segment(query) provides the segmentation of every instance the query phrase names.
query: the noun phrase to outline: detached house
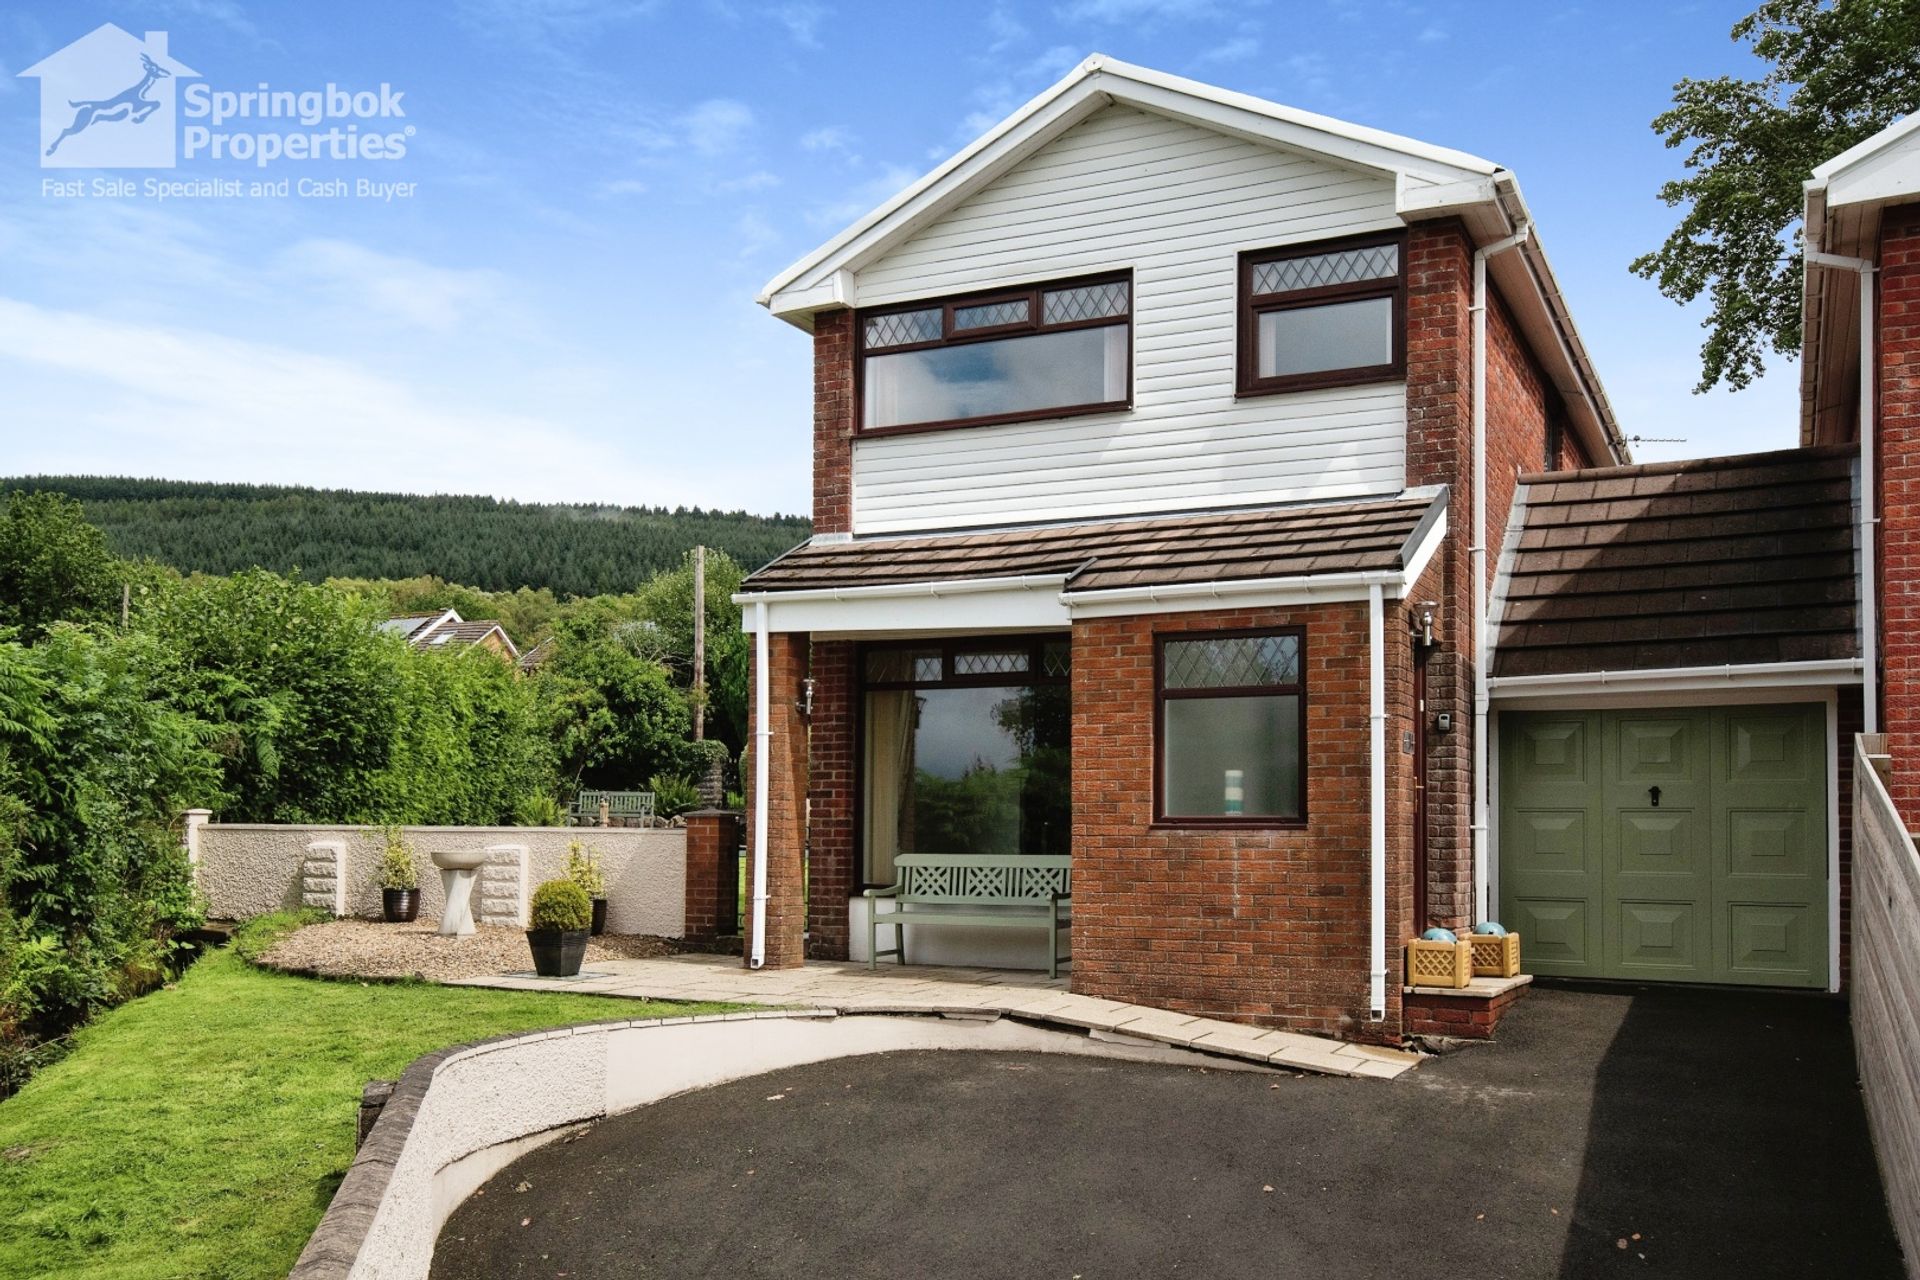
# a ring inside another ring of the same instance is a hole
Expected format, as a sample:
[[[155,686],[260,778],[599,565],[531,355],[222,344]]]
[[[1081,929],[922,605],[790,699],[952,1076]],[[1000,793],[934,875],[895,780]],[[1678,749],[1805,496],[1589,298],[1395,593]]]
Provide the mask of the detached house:
[[[1095,57],[916,184],[772,280],[760,301],[814,341],[814,538],[749,577],[738,599],[755,642],[753,845],[766,896],[754,911],[750,964],[866,956],[868,889],[893,884],[903,854],[1070,859],[1072,990],[1267,1025],[1392,1040],[1422,1025],[1402,986],[1401,944],[1430,923],[1457,927],[1517,908],[1516,926],[1568,944],[1565,909],[1500,879],[1493,671],[1480,638],[1527,593],[1513,562],[1533,508],[1520,477],[1630,462],[1514,175],[1491,161]],[[906,928],[913,960],[1046,966],[1044,931]],[[1515,770],[1549,778],[1558,729],[1526,719]],[[1516,637],[1552,653],[1552,630]]]

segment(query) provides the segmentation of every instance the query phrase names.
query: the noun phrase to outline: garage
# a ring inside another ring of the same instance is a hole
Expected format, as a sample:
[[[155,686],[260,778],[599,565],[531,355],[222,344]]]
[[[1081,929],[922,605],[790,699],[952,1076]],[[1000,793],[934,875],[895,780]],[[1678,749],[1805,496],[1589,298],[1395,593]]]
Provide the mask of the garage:
[[[1828,984],[1828,819],[1826,707],[1818,703],[1503,713],[1501,721],[1500,918],[1523,935],[1529,969],[1544,975],[1825,988]]]
[[[1835,750],[1861,728],[1865,679],[1854,532],[1856,476],[1847,450],[1809,449],[1525,477],[1519,483],[1494,595],[1489,691],[1489,863],[1479,899],[1522,934],[1525,967],[1546,976],[1838,990],[1848,848],[1837,814],[1851,784],[1851,752]]]

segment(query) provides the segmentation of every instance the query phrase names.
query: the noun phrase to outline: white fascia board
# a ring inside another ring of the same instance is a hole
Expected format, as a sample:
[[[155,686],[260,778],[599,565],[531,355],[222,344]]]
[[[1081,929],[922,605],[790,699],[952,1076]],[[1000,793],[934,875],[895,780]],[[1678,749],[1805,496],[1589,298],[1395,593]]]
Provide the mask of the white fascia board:
[[[1686,694],[1731,688],[1762,689],[1815,688],[1861,684],[1863,676],[1860,659],[1848,659],[1607,672],[1575,673],[1490,678],[1489,684],[1494,701],[1508,703],[1532,699],[1641,694]]]
[[[823,287],[832,273],[859,267],[971,194],[1087,116],[1116,101],[1214,129],[1367,170],[1410,175],[1419,183],[1444,186],[1490,177],[1499,167],[1484,159],[1118,61],[1096,54],[925,176],[774,277],[756,299],[775,314],[804,326],[812,308],[855,305],[851,297],[835,297]]]
[[[1901,160],[1920,153],[1920,111],[1905,117],[1813,169],[1809,186],[1818,186],[1836,192],[1831,198],[1833,203],[1845,203],[1864,198],[1877,198],[1860,194],[1859,190],[1883,184],[1886,179],[1885,163],[1890,159]],[[1853,187],[1843,196],[1835,189]],[[1911,195],[1916,189],[1909,187],[1906,192]]]
[[[736,594],[731,601],[743,609],[742,630],[753,632],[754,605],[765,600],[770,632],[815,632],[849,634],[893,632],[965,633],[972,630],[1041,629],[1066,627],[1072,618],[1058,597],[1066,574],[1021,577]]]

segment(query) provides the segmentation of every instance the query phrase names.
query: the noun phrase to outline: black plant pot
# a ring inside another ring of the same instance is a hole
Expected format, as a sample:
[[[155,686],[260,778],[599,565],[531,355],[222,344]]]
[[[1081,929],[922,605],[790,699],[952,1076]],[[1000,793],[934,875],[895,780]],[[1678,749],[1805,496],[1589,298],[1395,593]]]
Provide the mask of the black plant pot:
[[[536,975],[543,977],[570,977],[578,974],[583,962],[589,936],[588,930],[552,930],[528,929],[526,935],[530,946]]]
[[[607,899],[603,897],[596,897],[591,900],[591,935],[595,937],[601,936],[605,931],[607,916]]]
[[[386,923],[414,922],[417,918],[420,901],[420,893],[417,889],[386,889],[382,891],[383,917]]]

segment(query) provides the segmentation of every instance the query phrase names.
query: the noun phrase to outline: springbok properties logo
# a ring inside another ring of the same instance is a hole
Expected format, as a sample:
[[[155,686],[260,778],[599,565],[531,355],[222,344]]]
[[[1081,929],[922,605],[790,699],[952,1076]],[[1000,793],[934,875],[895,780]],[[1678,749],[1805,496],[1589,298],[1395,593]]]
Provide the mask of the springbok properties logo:
[[[403,159],[416,129],[405,121],[404,93],[383,82],[377,89],[347,89],[333,83],[297,90],[280,89],[263,82],[242,91],[210,88],[197,72],[169,56],[167,32],[148,32],[140,39],[109,22],[18,74],[40,80],[41,167],[46,168],[173,168],[181,161],[237,161],[263,168],[280,161],[374,161]],[[405,183],[376,183],[362,177],[355,184],[356,193],[392,198]],[[338,195],[346,180],[302,179],[303,194]],[[196,81],[181,90],[181,79]]]
[[[147,32],[143,41],[109,22],[18,74],[40,80],[41,162],[42,168],[172,168],[178,153],[177,80],[182,77],[197,78],[199,73],[168,56],[166,32]]]

